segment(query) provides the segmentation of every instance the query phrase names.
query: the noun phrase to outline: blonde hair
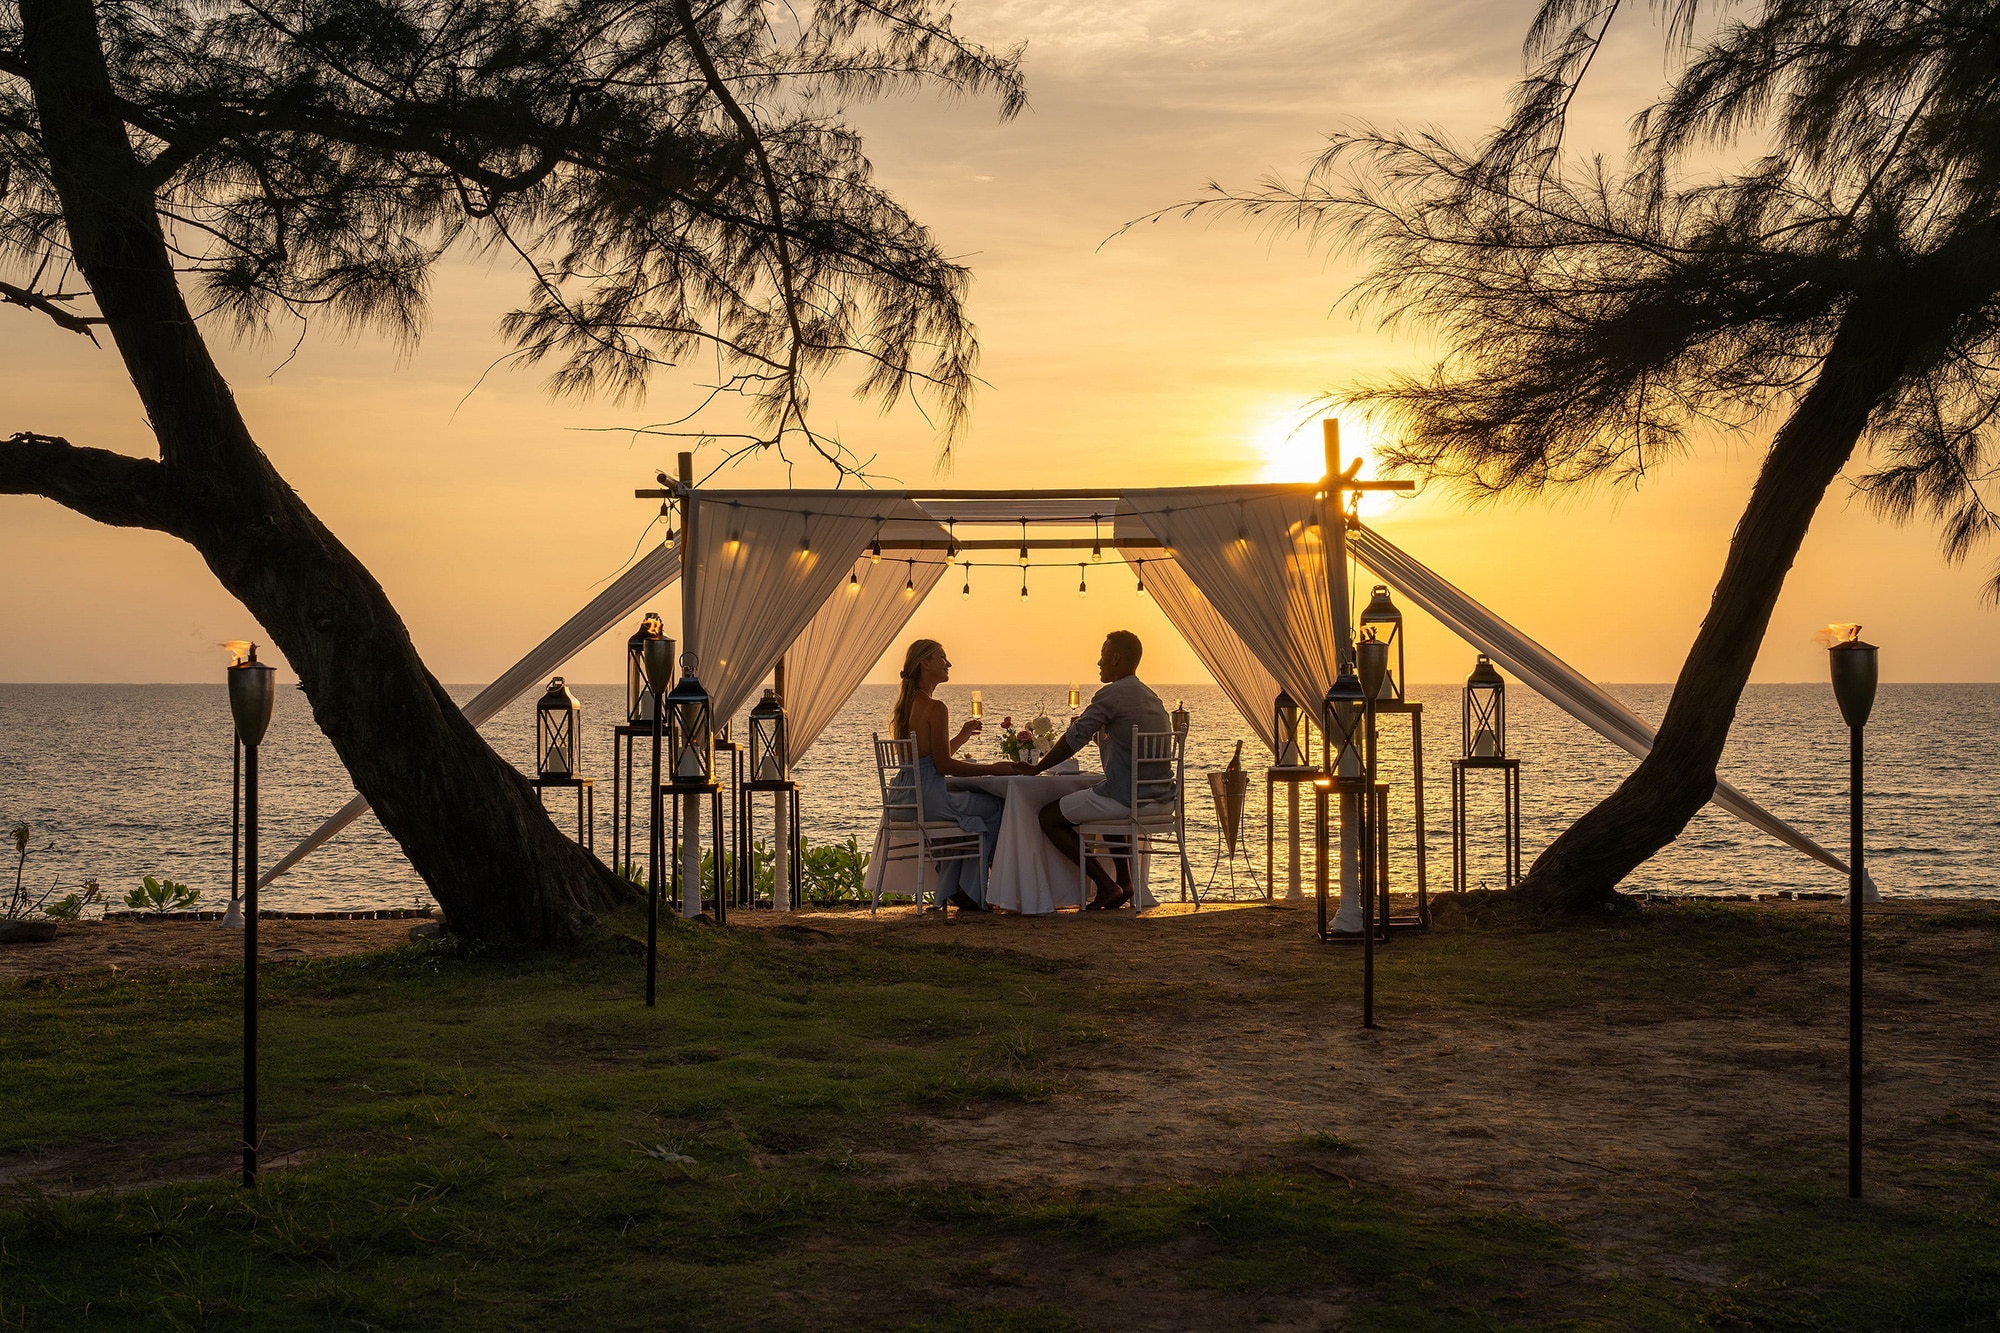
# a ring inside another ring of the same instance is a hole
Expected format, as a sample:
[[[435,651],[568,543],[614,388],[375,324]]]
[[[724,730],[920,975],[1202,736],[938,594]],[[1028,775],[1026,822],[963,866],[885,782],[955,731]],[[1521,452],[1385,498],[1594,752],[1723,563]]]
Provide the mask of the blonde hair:
[[[931,639],[920,639],[910,644],[906,652],[899,683],[899,691],[892,712],[891,724],[893,737],[899,739],[911,736],[911,712],[918,687],[921,664],[942,649],[942,643]]]

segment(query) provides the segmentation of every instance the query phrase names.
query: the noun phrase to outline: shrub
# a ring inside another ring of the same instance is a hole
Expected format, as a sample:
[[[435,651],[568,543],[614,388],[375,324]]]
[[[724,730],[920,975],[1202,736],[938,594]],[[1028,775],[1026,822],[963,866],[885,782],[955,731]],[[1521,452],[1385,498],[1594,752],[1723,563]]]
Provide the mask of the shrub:
[[[145,876],[140,887],[130,890],[124,900],[128,907],[160,918],[171,912],[189,910],[199,902],[200,892],[169,880],[163,881],[151,876]]]

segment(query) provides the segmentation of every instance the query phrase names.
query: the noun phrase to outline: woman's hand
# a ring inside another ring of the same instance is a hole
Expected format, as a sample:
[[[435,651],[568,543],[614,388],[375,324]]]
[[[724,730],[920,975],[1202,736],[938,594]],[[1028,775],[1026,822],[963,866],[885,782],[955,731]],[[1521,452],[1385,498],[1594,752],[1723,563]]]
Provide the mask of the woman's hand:
[[[983,731],[983,722],[976,718],[967,720],[960,728],[950,748],[954,752],[963,746],[967,740]]]

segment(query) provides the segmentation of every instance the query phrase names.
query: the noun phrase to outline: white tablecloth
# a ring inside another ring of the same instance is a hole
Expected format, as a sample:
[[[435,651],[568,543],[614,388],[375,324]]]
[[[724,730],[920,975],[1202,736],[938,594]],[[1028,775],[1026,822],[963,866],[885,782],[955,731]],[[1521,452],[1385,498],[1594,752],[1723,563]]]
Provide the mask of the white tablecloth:
[[[949,787],[979,790],[1001,797],[1006,803],[985,899],[990,907],[1027,914],[1049,914],[1064,906],[1077,907],[1082,901],[1076,864],[1062,856],[1041,832],[1039,818],[1042,807],[1069,793],[1097,785],[1102,775],[1086,774],[1046,774],[1030,777],[978,777],[946,779]],[[916,889],[915,857],[892,862],[885,859],[886,831],[879,825],[866,888],[872,895],[879,881],[880,891],[913,897]],[[1141,857],[1136,878],[1135,905],[1142,910],[1155,904],[1147,885],[1147,857]],[[911,840],[905,833],[899,841]]]

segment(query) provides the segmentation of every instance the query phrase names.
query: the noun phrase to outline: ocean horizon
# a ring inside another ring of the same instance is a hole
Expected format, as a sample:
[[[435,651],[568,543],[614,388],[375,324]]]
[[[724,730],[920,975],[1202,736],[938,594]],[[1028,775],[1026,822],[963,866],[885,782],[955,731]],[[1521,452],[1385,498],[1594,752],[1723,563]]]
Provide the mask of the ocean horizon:
[[[38,852],[27,863],[29,885],[97,879],[113,901],[150,873],[201,889],[204,905],[219,905],[228,895],[231,730],[222,684],[0,684],[0,819],[29,823]],[[2000,684],[1884,684],[1869,731],[1869,868],[1886,896],[2000,897],[2000,769],[1989,761],[2000,742]],[[1846,849],[1846,736],[1827,684],[1757,684],[1746,689],[1721,775],[1838,856]],[[1213,684],[1156,684],[1169,707],[1184,699],[1191,712],[1187,801],[1190,853],[1198,883],[1212,880],[1218,896],[1263,895],[1266,753]],[[1510,751],[1521,759],[1524,865],[1637,762],[1515,683],[1509,690]],[[1674,844],[1626,880],[1627,890],[1693,894],[1839,892],[1844,877],[1708,806]],[[797,767],[805,835],[815,843],[855,837],[867,848],[880,810],[868,738],[883,725],[894,687],[863,685]],[[345,773],[296,689],[282,689],[262,758],[264,864],[274,861],[353,796]],[[263,891],[263,905],[278,910],[363,910],[426,905],[430,896],[392,838],[367,815]],[[1417,684],[1410,695],[1425,706],[1426,858],[1431,892],[1450,888],[1450,759],[1459,752],[1459,687]],[[587,772],[599,781],[596,834],[599,853],[609,857],[612,818],[610,725],[623,714],[623,685],[571,684],[583,704]],[[1407,731],[1397,719],[1383,719],[1383,765],[1392,781],[1392,858],[1398,889],[1413,888],[1416,859]],[[1065,714],[1067,684],[953,683],[939,693],[957,718],[967,717],[970,688],[983,689],[988,719]],[[1224,767],[1239,740],[1253,778],[1232,878],[1202,771]],[[1498,784],[1473,783],[1468,814],[1471,885],[1501,886]],[[526,772],[533,766],[533,691],[481,728],[500,753]],[[1609,685],[1605,688],[1650,722],[1663,712],[1671,685]],[[575,808],[566,794],[551,795],[552,819],[573,829]],[[991,733],[970,743],[973,758],[998,757]],[[1278,893],[1284,893],[1282,788],[1280,792]],[[461,702],[481,687],[448,686]]]

